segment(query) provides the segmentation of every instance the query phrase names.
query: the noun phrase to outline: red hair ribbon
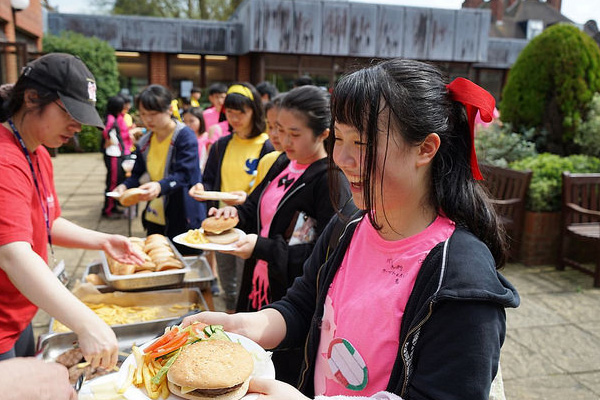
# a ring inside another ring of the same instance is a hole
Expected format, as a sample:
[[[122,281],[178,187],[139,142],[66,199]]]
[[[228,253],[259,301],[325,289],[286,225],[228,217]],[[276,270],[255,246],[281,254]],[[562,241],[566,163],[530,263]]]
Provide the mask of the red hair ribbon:
[[[461,103],[464,105],[467,113],[470,130],[472,144],[471,155],[471,166],[473,177],[477,180],[482,180],[483,178],[478,165],[475,149],[474,134],[475,136],[475,118],[479,110],[481,119],[485,122],[492,122],[495,105],[495,100],[493,96],[483,88],[472,82],[464,78],[459,77],[446,86],[452,99]]]

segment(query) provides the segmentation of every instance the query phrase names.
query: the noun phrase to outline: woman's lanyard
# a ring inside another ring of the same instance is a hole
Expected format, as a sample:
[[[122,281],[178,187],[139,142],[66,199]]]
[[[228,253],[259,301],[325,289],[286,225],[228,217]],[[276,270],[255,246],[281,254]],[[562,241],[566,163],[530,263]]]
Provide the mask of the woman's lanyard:
[[[46,202],[44,202],[40,188],[31,157],[22,137],[16,128],[12,120],[8,118],[8,122],[14,134],[18,140],[22,148],[24,154],[29,164],[42,210],[45,222],[47,234],[48,242],[50,246],[53,264],[56,265],[56,260],[52,244],[49,214],[49,208],[47,196],[47,191],[41,175],[40,174],[40,179],[46,198]],[[36,158],[37,170],[41,172],[41,171],[38,159]]]

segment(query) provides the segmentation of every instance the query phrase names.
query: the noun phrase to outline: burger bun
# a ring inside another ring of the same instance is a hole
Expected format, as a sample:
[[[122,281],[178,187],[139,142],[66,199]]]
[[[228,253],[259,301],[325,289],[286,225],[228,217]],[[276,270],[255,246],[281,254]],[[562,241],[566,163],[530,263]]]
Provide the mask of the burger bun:
[[[219,234],[213,234],[206,231],[204,235],[209,242],[215,244],[219,244],[224,245],[234,243],[238,241],[240,237],[239,232],[233,229],[229,229]]]
[[[203,396],[196,394],[192,392],[188,393],[181,393],[181,387],[172,383],[173,382],[168,381],[168,387],[170,392],[176,396],[186,399],[193,400],[238,400],[244,397],[248,390],[249,382],[248,378],[240,387],[235,390],[221,395],[213,396]]]
[[[225,218],[210,217],[203,220],[201,226],[205,234],[210,233],[215,234],[219,234],[228,230],[235,227],[239,223],[239,219],[236,215],[235,217]]]
[[[128,207],[136,204],[140,202],[140,197],[148,192],[144,190],[139,188],[132,188],[124,191],[119,198],[119,201],[123,206]]]

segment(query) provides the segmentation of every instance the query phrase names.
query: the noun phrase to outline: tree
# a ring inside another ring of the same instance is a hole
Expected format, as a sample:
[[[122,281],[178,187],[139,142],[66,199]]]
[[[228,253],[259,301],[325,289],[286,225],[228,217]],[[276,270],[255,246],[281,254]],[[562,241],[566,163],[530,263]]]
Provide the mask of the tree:
[[[97,38],[87,37],[75,32],[65,31],[59,36],[46,34],[43,39],[43,51],[47,53],[52,52],[62,52],[72,54],[78,56],[86,65],[95,77],[96,81],[97,90],[96,94],[97,98],[96,107],[100,115],[104,115],[108,98],[117,94],[119,90],[118,72],[115,51],[108,43]],[[88,151],[97,151],[100,147],[100,136],[99,131],[95,128],[85,126],[79,136],[82,149]]]
[[[169,18],[181,18],[211,20],[227,20],[243,0],[96,0],[95,2],[100,8],[109,9],[111,14],[116,15],[130,15],[147,16]]]
[[[504,88],[500,105],[503,121],[509,122],[520,130],[534,128],[538,133],[536,139],[539,151],[547,151],[562,155],[577,153],[577,146],[573,141],[574,135],[590,101],[594,93],[600,90],[600,50],[594,41],[587,35],[574,26],[565,24],[559,24],[550,27],[531,41],[521,52],[517,60],[511,69],[507,83]]]

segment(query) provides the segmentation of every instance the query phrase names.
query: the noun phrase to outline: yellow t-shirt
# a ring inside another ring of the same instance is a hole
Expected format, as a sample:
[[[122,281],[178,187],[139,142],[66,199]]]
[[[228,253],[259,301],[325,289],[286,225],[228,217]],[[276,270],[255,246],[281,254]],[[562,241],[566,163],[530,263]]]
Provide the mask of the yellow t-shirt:
[[[274,163],[282,152],[280,151],[272,151],[261,158],[258,163],[256,179],[251,191],[255,189],[262,181]]]
[[[190,105],[193,107],[200,107],[199,101],[194,98],[190,98]]]
[[[164,176],[167,156],[174,131],[162,141],[160,143],[154,133],[150,140],[149,149],[146,166],[151,181],[160,181]],[[149,202],[145,216],[148,221],[161,225],[166,225],[164,205],[164,197],[161,196],[154,199]]]
[[[174,117],[181,122],[182,121],[181,116],[179,112],[179,103],[177,99],[173,99],[171,102],[171,109],[173,117]]]
[[[268,140],[268,136],[265,132],[251,139],[242,139],[237,134],[233,134],[232,138],[229,142],[225,151],[221,168],[221,186],[220,190],[225,192],[232,191],[244,191],[248,194],[254,185],[256,177],[260,154],[264,143]]]
[[[133,125],[133,119],[131,115],[127,113],[126,112],[123,116],[125,122],[128,128],[131,128]]]

